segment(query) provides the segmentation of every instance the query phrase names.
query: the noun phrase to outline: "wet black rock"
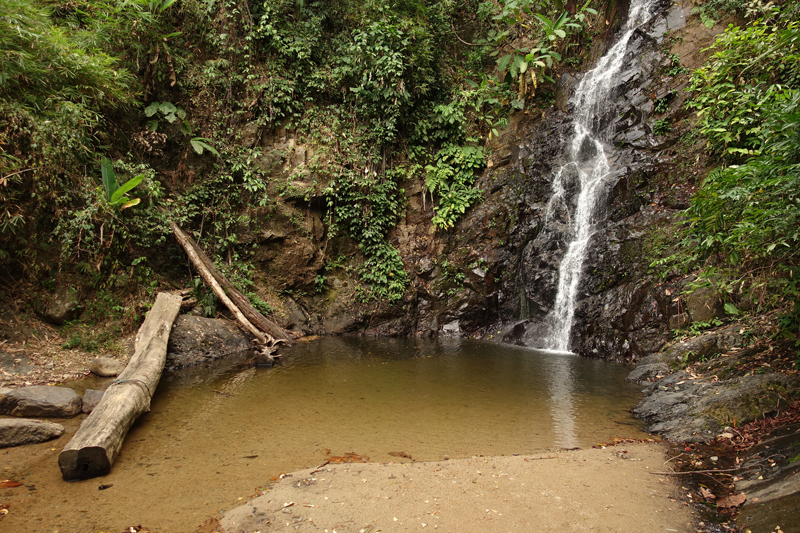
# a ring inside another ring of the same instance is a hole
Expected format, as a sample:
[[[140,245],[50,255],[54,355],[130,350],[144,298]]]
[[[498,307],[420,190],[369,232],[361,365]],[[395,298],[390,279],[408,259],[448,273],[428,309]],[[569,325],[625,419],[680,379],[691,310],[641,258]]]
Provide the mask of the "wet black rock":
[[[186,315],[181,315],[176,319],[168,342],[166,368],[175,369],[221,358],[236,353],[248,350],[252,347],[250,340],[233,322],[226,320],[205,318]]]

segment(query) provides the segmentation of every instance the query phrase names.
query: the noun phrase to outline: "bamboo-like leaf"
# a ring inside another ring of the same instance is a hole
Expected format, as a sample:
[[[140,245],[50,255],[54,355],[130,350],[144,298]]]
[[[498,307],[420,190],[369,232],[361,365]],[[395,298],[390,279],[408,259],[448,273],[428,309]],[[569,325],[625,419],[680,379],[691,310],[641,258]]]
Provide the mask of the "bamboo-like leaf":
[[[163,0],[160,4],[158,8],[159,12],[163,12],[176,2],[176,0]]]
[[[106,192],[106,199],[110,201],[111,197],[117,189],[117,182],[111,161],[105,156],[101,160],[101,169],[102,183]]]

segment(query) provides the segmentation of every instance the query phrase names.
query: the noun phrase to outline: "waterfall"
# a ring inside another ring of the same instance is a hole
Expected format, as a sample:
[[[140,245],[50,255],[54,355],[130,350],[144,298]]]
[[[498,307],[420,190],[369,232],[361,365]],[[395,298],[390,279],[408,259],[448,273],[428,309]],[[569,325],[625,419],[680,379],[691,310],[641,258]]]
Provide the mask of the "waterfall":
[[[582,267],[590,240],[598,225],[603,222],[604,183],[613,173],[609,164],[609,158],[612,148],[607,145],[608,138],[600,108],[612,95],[612,89],[621,82],[616,78],[622,70],[629,41],[637,28],[649,20],[654,0],[632,0],[626,25],[622,35],[614,45],[600,60],[594,69],[586,73],[578,85],[570,101],[573,117],[573,135],[566,147],[566,162],[555,174],[553,182],[553,194],[547,206],[547,221],[558,212],[567,212],[569,229],[567,240],[572,239],[559,266],[559,277],[555,304],[547,318],[549,333],[544,342],[545,348],[557,351],[568,351]],[[567,205],[566,191],[570,180],[575,180],[580,188],[574,209],[571,213]]]

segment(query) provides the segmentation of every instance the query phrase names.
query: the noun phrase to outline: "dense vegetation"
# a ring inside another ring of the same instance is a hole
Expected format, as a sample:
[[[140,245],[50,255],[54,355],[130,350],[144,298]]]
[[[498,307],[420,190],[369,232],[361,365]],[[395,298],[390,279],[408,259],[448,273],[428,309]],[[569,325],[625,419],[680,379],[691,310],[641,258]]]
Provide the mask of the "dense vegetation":
[[[109,286],[120,275],[151,279],[148,262],[165,238],[169,217],[187,227],[243,283],[247,284],[249,250],[238,241],[242,228],[267,218],[284,196],[298,196],[293,184],[299,180],[313,185],[301,195],[326,207],[329,236],[340,233],[358,242],[363,258],[359,271],[365,296],[397,301],[409,282],[398,252],[386,239],[404,208],[403,185],[421,181],[435,205],[434,226],[445,231],[480,197],[473,178],[485,165],[484,143],[506,125],[510,110],[535,106],[539,87],[584,32],[593,10],[587,4],[569,14],[560,3],[520,0],[498,4],[476,0],[398,0],[394,2],[279,0],[0,0],[0,192],[4,206],[0,216],[0,260],[5,271],[47,280],[74,268],[99,286]],[[251,138],[290,130],[300,144],[313,145],[313,154],[289,173],[273,171],[288,154],[268,150]]]
[[[740,314],[738,306],[759,309],[786,308],[780,319],[780,334],[800,348],[800,205],[800,29],[796,20],[800,3],[792,0],[780,7],[750,3],[710,3],[705,6],[705,17],[722,16],[738,9],[740,16],[750,17],[741,25],[731,24],[711,48],[712,54],[706,65],[691,74],[693,99],[688,106],[698,111],[700,133],[708,140],[707,149],[718,160],[718,165],[706,178],[687,211],[688,228],[683,239],[681,258],[690,266],[704,265],[702,279],[728,297],[727,311]],[[714,13],[710,9],[715,5],[728,11]]]
[[[509,112],[552,104],[547,85],[559,68],[578,66],[599,24],[589,3],[565,5],[534,0],[398,0],[394,2],[281,0],[0,0],[0,267],[15,279],[28,278],[49,286],[63,274],[75,274],[96,291],[106,291],[129,279],[139,288],[155,286],[156,257],[164,255],[169,218],[185,225],[245,291],[249,291],[251,249],[239,240],[243,231],[269,218],[288,197],[325,212],[326,237],[345,236],[357,243],[361,254],[352,266],[360,277],[362,297],[396,301],[403,296],[409,279],[399,253],[387,238],[405,209],[404,187],[421,183],[434,206],[432,224],[446,232],[482,195],[474,186],[475,175],[486,165],[486,143],[508,123]],[[737,21],[717,40],[707,65],[691,74],[692,107],[699,117],[697,130],[717,164],[691,203],[681,253],[664,262],[706,267],[702,278],[728,296],[730,313],[738,313],[746,302],[764,308],[785,307],[782,334],[800,344],[798,295],[800,106],[798,2],[772,3],[713,0],[697,8],[706,23],[733,16]],[[301,165],[287,167],[285,149],[268,149],[257,139],[289,130],[299,144],[312,147]],[[311,186],[298,191],[298,181]]]

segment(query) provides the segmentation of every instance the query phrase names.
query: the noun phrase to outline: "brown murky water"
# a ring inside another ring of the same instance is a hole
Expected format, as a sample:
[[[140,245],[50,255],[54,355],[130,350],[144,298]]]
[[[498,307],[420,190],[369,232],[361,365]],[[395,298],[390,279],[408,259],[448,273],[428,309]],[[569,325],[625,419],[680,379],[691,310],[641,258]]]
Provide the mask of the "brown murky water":
[[[435,340],[330,338],[306,342],[284,352],[283,363],[271,369],[254,368],[232,362],[163,376],[150,411],[139,420],[130,433],[109,476],[75,483],[62,482],[56,456],[74,433],[80,420],[66,421],[67,434],[58,441],[0,451],[1,478],[22,482],[24,486],[0,490],[0,503],[9,505],[9,514],[0,521],[0,532],[119,532],[137,524],[164,533],[193,532],[209,518],[254,495],[278,474],[322,463],[329,457],[352,453],[380,462],[398,461],[400,451],[418,461],[486,455],[529,453],[552,447],[585,447],[617,437],[640,438],[647,436],[628,411],[640,398],[639,387],[624,383],[627,367],[565,355],[547,354],[521,348],[461,340]]]

